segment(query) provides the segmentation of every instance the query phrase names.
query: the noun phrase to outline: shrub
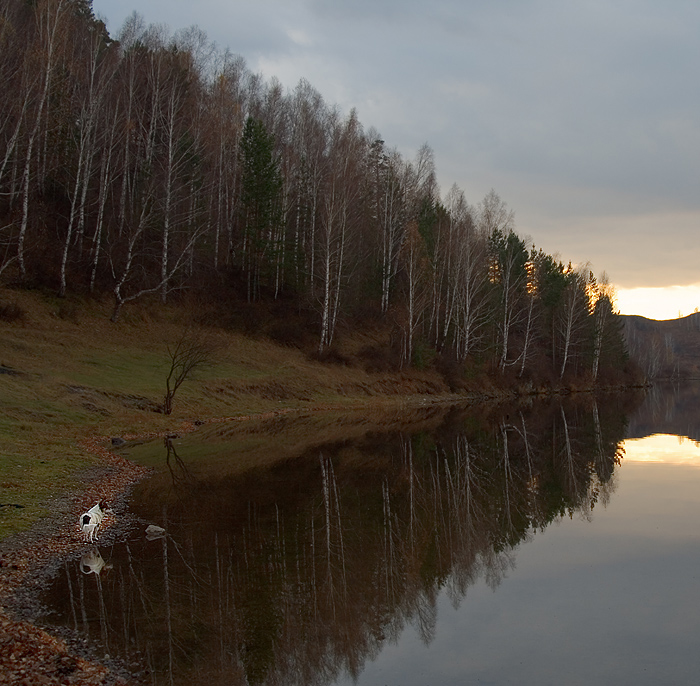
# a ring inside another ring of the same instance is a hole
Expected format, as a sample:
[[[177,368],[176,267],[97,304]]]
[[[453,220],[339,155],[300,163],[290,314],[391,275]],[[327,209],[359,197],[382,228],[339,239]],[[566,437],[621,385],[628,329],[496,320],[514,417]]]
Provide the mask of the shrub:
[[[15,303],[8,303],[6,304],[0,303],[0,321],[4,321],[9,323],[22,320],[25,318],[25,312],[22,307],[21,307]]]
[[[459,361],[455,353],[452,349],[448,349],[441,352],[437,357],[435,365],[437,370],[443,377],[449,387],[451,392],[455,392],[464,387],[465,375],[465,365]]]
[[[366,371],[370,373],[395,371],[399,366],[399,356],[391,346],[383,344],[367,345],[359,351],[358,356],[362,363]]]
[[[436,355],[436,350],[422,341],[417,341],[414,346],[412,359],[412,363],[415,368],[419,370],[424,370],[429,368],[435,359]]]
[[[333,347],[326,347],[322,352],[317,351],[311,354],[310,358],[319,362],[345,366],[349,366],[351,362],[349,358],[341,353]]]
[[[75,324],[79,324],[79,314],[77,305],[73,302],[66,300],[62,300],[59,304],[57,314],[58,318],[65,321],[69,321]]]

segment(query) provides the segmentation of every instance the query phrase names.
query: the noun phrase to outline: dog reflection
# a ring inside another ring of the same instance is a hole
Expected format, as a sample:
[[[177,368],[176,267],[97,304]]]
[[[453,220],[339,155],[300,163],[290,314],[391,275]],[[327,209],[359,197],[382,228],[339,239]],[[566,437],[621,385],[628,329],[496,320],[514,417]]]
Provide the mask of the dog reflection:
[[[106,571],[112,569],[113,565],[105,562],[97,548],[84,554],[81,559],[79,564],[80,570],[83,574],[94,574],[99,575],[103,570]]]

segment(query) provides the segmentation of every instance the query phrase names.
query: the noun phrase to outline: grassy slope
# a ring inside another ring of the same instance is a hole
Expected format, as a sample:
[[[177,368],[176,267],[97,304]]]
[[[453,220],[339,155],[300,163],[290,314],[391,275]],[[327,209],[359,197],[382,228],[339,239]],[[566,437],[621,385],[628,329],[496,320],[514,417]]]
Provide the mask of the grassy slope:
[[[425,371],[400,374],[369,374],[359,367],[324,364],[312,361],[297,350],[214,329],[207,333],[218,345],[215,364],[184,384],[175,399],[173,414],[169,417],[141,407],[161,403],[168,362],[166,348],[180,337],[189,313],[177,309],[140,305],[126,309],[119,324],[109,322],[110,302],[60,300],[40,293],[0,289],[0,304],[16,303],[25,314],[20,320],[0,323],[0,430],[0,539],[28,527],[45,513],[49,501],[58,494],[75,489],[86,470],[97,465],[99,459],[78,445],[81,438],[178,430],[187,421],[257,414],[281,409],[325,406],[350,407],[383,399],[449,395],[441,377]]]

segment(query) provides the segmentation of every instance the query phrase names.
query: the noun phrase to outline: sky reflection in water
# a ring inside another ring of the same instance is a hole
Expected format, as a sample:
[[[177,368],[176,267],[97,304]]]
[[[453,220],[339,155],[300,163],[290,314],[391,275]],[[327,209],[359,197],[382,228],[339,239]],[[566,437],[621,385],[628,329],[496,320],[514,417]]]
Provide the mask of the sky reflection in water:
[[[482,583],[472,586],[456,611],[444,592],[440,596],[436,637],[430,645],[423,644],[412,629],[397,644],[387,647],[375,662],[368,664],[357,683],[361,686],[385,684],[417,685],[429,684],[591,684],[642,685],[696,683],[700,660],[700,450],[690,441],[679,442],[677,436],[657,436],[625,442],[627,457],[617,471],[617,487],[607,507],[594,512],[591,522],[581,518],[563,520],[515,550],[515,567],[494,592]],[[661,462],[662,451],[669,459]]]

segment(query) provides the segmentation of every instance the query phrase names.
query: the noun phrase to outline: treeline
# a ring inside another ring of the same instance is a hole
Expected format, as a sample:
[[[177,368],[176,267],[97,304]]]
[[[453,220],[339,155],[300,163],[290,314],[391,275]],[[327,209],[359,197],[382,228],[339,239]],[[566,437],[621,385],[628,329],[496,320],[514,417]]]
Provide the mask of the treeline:
[[[700,379],[700,315],[696,312],[682,318],[659,321],[638,316],[630,315],[621,316],[627,348],[648,380],[671,379]]]
[[[424,364],[435,356],[521,377],[598,377],[604,370],[621,370],[627,358],[613,307],[613,294],[605,279],[597,281],[587,268],[574,268],[532,246],[516,233],[513,213],[494,191],[473,207],[455,185],[441,198],[431,149],[425,144],[411,161],[386,144],[376,130],[363,128],[355,112],[341,113],[304,80],[291,92],[251,72],[241,58],[216,48],[197,27],[169,35],[161,25],[146,26],[138,15],[131,15],[114,41],[93,14],[89,0],[5,0],[0,8],[0,260],[0,276],[5,282],[54,288],[59,293],[112,293],[114,321],[128,301],[154,293],[164,302],[185,289],[204,289],[213,301],[232,284],[249,304],[286,298],[313,323],[315,345],[321,353],[332,347],[340,322],[362,327],[370,316],[391,324],[395,364]]]

